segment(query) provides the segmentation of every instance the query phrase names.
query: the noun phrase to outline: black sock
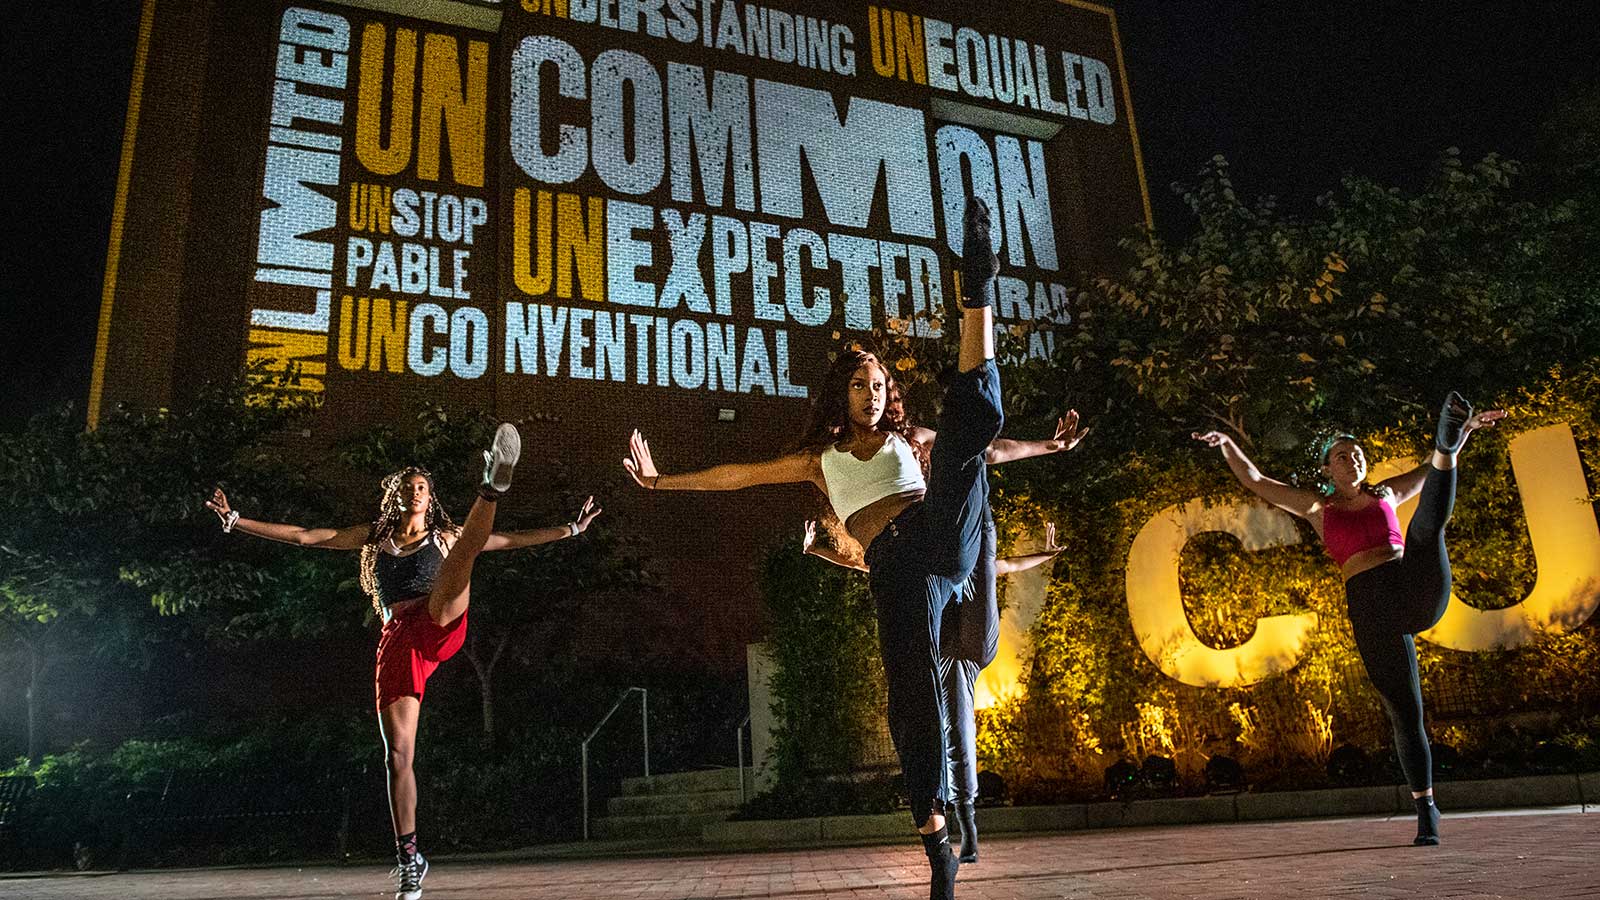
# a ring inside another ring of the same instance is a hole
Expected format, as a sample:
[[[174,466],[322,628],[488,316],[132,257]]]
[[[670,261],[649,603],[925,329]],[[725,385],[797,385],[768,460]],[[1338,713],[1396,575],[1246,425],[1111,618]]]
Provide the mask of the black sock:
[[[956,875],[959,864],[950,847],[948,827],[943,827],[932,833],[920,835],[931,868],[930,889],[930,900],[953,900]]]
[[[416,830],[396,837],[396,846],[397,856],[401,862],[406,862],[416,855],[418,851]]]
[[[1451,391],[1444,401],[1436,427],[1436,449],[1448,455],[1459,452],[1465,439],[1465,423],[1473,414],[1472,407],[1456,391]]]
[[[959,824],[961,833],[961,850],[958,861],[965,864],[978,862],[978,833],[975,821],[975,812],[974,805],[970,800],[957,804],[955,814]]]
[[[991,217],[987,204],[980,198],[974,195],[968,197],[963,220],[963,256],[960,264],[962,297],[961,306],[968,308],[979,308],[993,306],[995,301],[995,278],[999,270],[999,262],[991,248]]]
[[[1439,830],[1440,814],[1431,794],[1413,798],[1418,816],[1418,831],[1414,843],[1418,845],[1434,845],[1439,843]]]

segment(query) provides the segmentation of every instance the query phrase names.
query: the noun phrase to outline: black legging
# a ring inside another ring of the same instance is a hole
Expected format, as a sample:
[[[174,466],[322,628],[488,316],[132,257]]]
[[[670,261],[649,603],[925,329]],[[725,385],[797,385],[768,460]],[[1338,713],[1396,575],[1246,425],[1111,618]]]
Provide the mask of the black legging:
[[[1438,623],[1449,602],[1452,580],[1443,531],[1452,513],[1456,487],[1456,471],[1429,468],[1415,515],[1408,526],[1403,557],[1351,577],[1345,583],[1348,612],[1358,650],[1370,679],[1380,695],[1391,722],[1397,755],[1412,791],[1419,793],[1431,788],[1431,754],[1425,730],[1421,691],[1413,635]]]
[[[946,606],[942,625],[939,670],[945,701],[947,759],[953,802],[972,804],[978,793],[975,739],[975,683],[982,669],[992,662],[998,651],[999,621],[996,592],[996,527],[991,514],[986,507],[978,563],[962,589],[960,599]]]
[[[999,374],[993,359],[955,377],[945,392],[937,439],[931,451],[926,494],[891,521],[868,547],[865,555],[878,617],[880,650],[887,682],[887,721],[899,757],[915,824],[923,828],[931,813],[942,812],[949,795],[943,698],[938,669],[943,612],[977,564],[988,496],[985,451],[1003,427]]]

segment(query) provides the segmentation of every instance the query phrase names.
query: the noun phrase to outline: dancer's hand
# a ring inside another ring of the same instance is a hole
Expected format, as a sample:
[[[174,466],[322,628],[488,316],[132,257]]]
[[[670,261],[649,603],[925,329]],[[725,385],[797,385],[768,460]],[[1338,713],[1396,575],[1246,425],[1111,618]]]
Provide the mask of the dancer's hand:
[[[804,524],[802,539],[802,553],[809,553],[815,543],[817,534],[817,521],[814,519],[807,519]]]
[[[1500,409],[1481,411],[1470,417],[1463,426],[1464,434],[1469,434],[1473,431],[1480,428],[1492,428],[1502,419],[1508,415],[1507,411]]]
[[[1191,437],[1211,448],[1221,448],[1228,444],[1232,443],[1231,437],[1224,433],[1219,431],[1209,431],[1204,433],[1196,432],[1191,433]]]
[[[1063,416],[1059,418],[1051,442],[1054,452],[1060,452],[1071,450],[1088,435],[1091,429],[1087,427],[1080,427],[1079,415],[1075,409],[1069,411]]]
[[[231,511],[231,507],[225,494],[220,487],[215,487],[210,499],[204,502],[205,507],[215,512],[221,520],[226,521]]]
[[[592,521],[602,513],[603,509],[595,504],[592,494],[585,501],[575,522],[579,533],[586,531]]]
[[[640,486],[652,489],[656,487],[660,477],[653,461],[648,443],[636,428],[630,437],[629,447],[630,457],[623,460],[623,464],[629,473]]]

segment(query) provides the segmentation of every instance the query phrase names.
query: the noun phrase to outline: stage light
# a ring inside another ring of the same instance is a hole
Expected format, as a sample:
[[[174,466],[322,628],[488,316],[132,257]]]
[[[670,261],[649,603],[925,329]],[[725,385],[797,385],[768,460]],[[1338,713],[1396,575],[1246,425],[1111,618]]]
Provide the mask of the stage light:
[[[1104,772],[1104,781],[1107,794],[1112,797],[1116,797],[1129,788],[1137,784],[1139,779],[1139,767],[1131,761],[1124,759],[1117,762],[1106,768]]]
[[[1207,794],[1237,793],[1245,788],[1244,767],[1236,760],[1225,755],[1215,755],[1208,760],[1204,770]]]
[[[1438,774],[1448,773],[1454,770],[1459,766],[1461,759],[1460,753],[1454,746],[1443,743],[1432,743],[1431,748],[1431,754],[1434,772]]]
[[[977,801],[981,804],[997,804],[1005,802],[1008,797],[1008,789],[1005,779],[995,772],[984,770],[979,772],[977,779],[978,787]]]
[[[1579,754],[1572,746],[1554,741],[1543,741],[1534,748],[1529,759],[1531,768],[1540,773],[1551,773],[1576,772]]]
[[[1157,755],[1150,755],[1145,758],[1140,770],[1140,776],[1145,785],[1158,793],[1171,793],[1177,785],[1177,767],[1172,759]]]
[[[1374,768],[1372,759],[1363,749],[1350,744],[1343,744],[1333,750],[1329,755],[1326,765],[1326,771],[1330,780],[1336,784],[1355,784],[1369,780]]]

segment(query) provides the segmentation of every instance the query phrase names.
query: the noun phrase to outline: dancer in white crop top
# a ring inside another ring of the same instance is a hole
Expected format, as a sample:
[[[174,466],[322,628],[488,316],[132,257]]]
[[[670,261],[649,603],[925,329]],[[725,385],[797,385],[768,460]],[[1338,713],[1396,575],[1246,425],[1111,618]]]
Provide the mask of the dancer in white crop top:
[[[826,496],[835,514],[862,550],[870,545],[886,524],[925,492],[924,468],[938,434],[933,430],[907,423],[900,390],[888,368],[875,355],[858,349],[841,353],[826,376],[818,395],[802,450],[762,462],[725,464],[694,472],[667,474],[657,472],[649,442],[635,430],[630,439],[630,456],[623,464],[639,485],[653,490],[726,491],[767,484],[810,483]],[[989,446],[985,461],[993,465],[1069,450],[1087,433],[1074,409],[1058,419],[1054,436],[1044,440],[995,439]]]
[[[686,473],[660,474],[647,441],[635,430],[623,465],[640,486],[654,490],[734,490],[763,484],[809,483],[827,495],[851,536],[869,553],[888,691],[888,719],[910,797],[913,820],[930,863],[930,897],[953,898],[957,861],[950,848],[946,825],[943,715],[937,689],[939,615],[977,563],[981,513],[988,496],[984,465],[1064,450],[1079,439],[1075,413],[1063,419],[1056,437],[1042,441],[1008,441],[997,438],[1003,423],[998,370],[994,362],[992,302],[998,262],[993,253],[988,209],[980,199],[969,198],[963,233],[962,302],[958,372],[947,389],[940,421],[944,436],[935,448],[935,432],[908,425],[891,373],[874,355],[855,349],[840,354],[815,392],[812,422],[800,451],[761,462],[725,464]]]

